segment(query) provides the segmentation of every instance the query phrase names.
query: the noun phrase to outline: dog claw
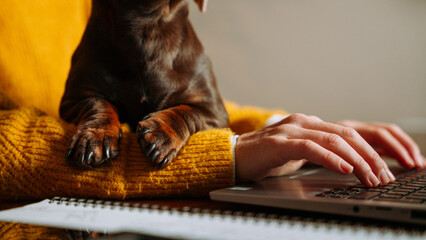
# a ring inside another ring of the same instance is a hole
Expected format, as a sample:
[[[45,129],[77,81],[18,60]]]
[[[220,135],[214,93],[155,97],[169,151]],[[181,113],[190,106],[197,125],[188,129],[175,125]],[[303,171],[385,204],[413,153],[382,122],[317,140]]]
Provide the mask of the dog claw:
[[[169,160],[167,157],[163,159],[160,163],[158,167],[158,169],[163,169],[167,164]]]
[[[160,153],[157,149],[157,151],[155,151],[151,157],[151,161],[154,162],[156,158],[160,155]]]
[[[147,133],[151,131],[147,128],[146,128],[142,130],[141,133],[143,135],[147,134]]]
[[[149,156],[153,151],[156,147],[156,146],[155,142],[154,144],[152,144],[150,148],[146,151],[146,156]]]
[[[90,165],[92,161],[93,151],[91,151],[86,157],[86,163]]]
[[[143,121],[148,119],[149,117],[150,119],[150,115],[146,115],[142,120]]]
[[[142,128],[139,124],[137,128],[137,133],[139,137],[141,137],[145,135],[147,133],[151,131],[147,128]]]
[[[111,154],[111,147],[109,146],[105,146],[105,154],[108,160],[109,158],[110,160]]]
[[[80,163],[83,164],[85,163],[85,154],[81,154],[80,157]]]
[[[66,155],[65,161],[66,160],[68,163],[70,161],[70,157],[73,149],[69,149]]]

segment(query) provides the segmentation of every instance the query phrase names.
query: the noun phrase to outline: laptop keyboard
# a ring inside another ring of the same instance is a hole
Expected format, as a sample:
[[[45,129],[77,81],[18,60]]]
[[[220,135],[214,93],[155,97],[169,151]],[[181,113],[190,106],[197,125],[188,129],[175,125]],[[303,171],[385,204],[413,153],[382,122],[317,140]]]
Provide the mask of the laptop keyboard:
[[[317,194],[316,196],[321,197],[332,198],[355,199],[363,200],[386,201],[410,203],[422,204],[426,204],[426,168],[419,171],[411,171],[398,176],[395,182],[387,185],[369,188],[359,184],[357,185],[347,187],[337,188]]]

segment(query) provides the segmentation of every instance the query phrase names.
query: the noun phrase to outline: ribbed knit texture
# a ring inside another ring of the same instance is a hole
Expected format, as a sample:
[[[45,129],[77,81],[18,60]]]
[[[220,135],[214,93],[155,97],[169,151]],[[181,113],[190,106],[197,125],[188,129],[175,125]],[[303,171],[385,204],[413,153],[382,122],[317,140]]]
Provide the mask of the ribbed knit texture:
[[[262,109],[257,107],[249,106],[240,106],[234,103],[230,102],[226,102],[226,108],[229,114],[230,127],[236,134],[240,134],[256,130],[262,128],[265,124],[267,120],[271,115],[276,114],[282,114],[284,115],[289,114],[281,110],[270,110]]]
[[[166,168],[162,170],[156,170],[144,156],[141,151],[135,135],[129,131],[127,125],[123,125],[123,137],[120,145],[121,151],[120,156],[109,164],[97,169],[83,171],[72,167],[64,161],[70,138],[74,132],[76,127],[59,119],[45,115],[43,112],[33,107],[24,107],[7,110],[1,110],[6,106],[14,105],[6,95],[0,93],[0,201],[21,200],[35,200],[57,196],[107,198],[119,199],[143,197],[176,196],[198,196],[206,194],[210,190],[233,185],[233,167],[230,143],[231,129],[217,129],[199,132],[192,136],[173,162]],[[231,119],[239,119],[240,124],[254,121],[264,123],[272,113],[265,110],[258,114],[249,115],[250,112],[255,113],[257,109],[248,107],[238,108],[236,104],[232,104],[229,113]],[[249,129],[255,124],[250,124],[239,128]]]
[[[37,240],[65,240],[69,239],[68,235],[64,229],[53,228],[33,225],[29,225],[16,223],[8,223],[0,222],[0,239],[5,240],[28,240],[32,239]]]
[[[199,196],[207,194],[210,190],[233,185],[233,167],[230,146],[230,136],[232,132],[228,129],[211,130],[199,132],[192,136],[173,162],[167,168],[157,171],[142,153],[134,133],[129,132],[128,127],[124,126],[123,137],[120,144],[121,150],[119,157],[107,165],[93,170],[84,171],[72,167],[64,161],[70,138],[75,130],[75,126],[52,117],[43,115],[41,111],[31,107],[22,108],[0,112],[0,200],[35,200],[57,196],[123,199],[130,198],[172,196]]]

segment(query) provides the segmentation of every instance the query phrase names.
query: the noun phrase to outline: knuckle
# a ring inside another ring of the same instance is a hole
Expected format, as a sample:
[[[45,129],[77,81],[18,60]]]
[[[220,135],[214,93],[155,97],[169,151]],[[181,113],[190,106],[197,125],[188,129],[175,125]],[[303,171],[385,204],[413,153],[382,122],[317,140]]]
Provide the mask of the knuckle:
[[[297,129],[299,128],[295,125],[291,124],[283,124],[278,126],[273,129],[271,129],[271,133],[275,135],[286,136],[288,133],[299,130]]]
[[[387,128],[388,126],[388,130],[389,129],[395,132],[399,132],[402,131],[400,127],[398,125],[394,124],[388,124]]]
[[[342,135],[349,138],[356,138],[354,137],[358,136],[358,132],[354,129],[349,127],[343,127],[341,131]]]
[[[352,121],[346,120],[340,120],[342,121],[337,121],[336,124],[344,126],[349,126],[351,122]]]
[[[304,121],[309,118],[304,114],[300,113],[295,113],[297,114],[291,114],[293,115],[289,116],[289,120],[292,121]]]
[[[334,154],[332,152],[328,151],[326,153],[322,154],[320,158],[323,163],[331,162],[334,157]]]
[[[333,145],[336,145],[340,143],[341,141],[341,137],[339,135],[335,134],[330,134],[326,135],[326,143]]]
[[[324,121],[323,120],[316,116],[312,115],[311,115],[308,117],[314,121],[320,122]]]
[[[376,130],[376,133],[379,137],[384,138],[388,136],[389,134],[389,133],[386,129],[380,128]]]
[[[355,161],[355,166],[360,170],[364,172],[367,172],[371,170],[370,166],[366,163],[364,159],[360,158]]]
[[[380,167],[380,168],[385,166],[385,164],[381,157],[380,157],[378,153],[374,152],[372,153],[370,158],[371,158],[373,162],[376,167]]]
[[[305,152],[310,152],[312,151],[314,147],[314,143],[312,141],[308,140],[300,140],[298,143],[298,147],[300,151]]]

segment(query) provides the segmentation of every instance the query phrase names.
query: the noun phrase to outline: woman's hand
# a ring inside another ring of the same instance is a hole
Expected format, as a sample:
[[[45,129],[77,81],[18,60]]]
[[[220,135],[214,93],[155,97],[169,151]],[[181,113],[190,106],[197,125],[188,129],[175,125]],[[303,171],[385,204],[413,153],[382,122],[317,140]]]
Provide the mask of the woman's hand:
[[[236,169],[236,176],[238,181],[256,181],[269,176],[277,176],[292,172],[298,169],[307,161],[320,165],[342,174],[349,174],[353,172],[363,184],[370,187],[393,182],[395,178],[386,164],[375,149],[381,153],[385,151],[398,159],[400,163],[409,168],[416,167],[420,168],[426,165],[416,144],[401,130],[392,125],[380,124],[369,124],[352,121],[343,121],[336,124],[325,122],[317,117],[300,114],[294,114],[271,126],[255,131],[243,134],[238,139],[235,147]]]
[[[401,164],[407,168],[423,168],[426,164],[424,158],[421,154],[418,145],[398,126],[393,124],[379,123],[367,123],[349,120],[337,122],[337,124],[355,129],[379,154],[392,157],[398,160]]]

